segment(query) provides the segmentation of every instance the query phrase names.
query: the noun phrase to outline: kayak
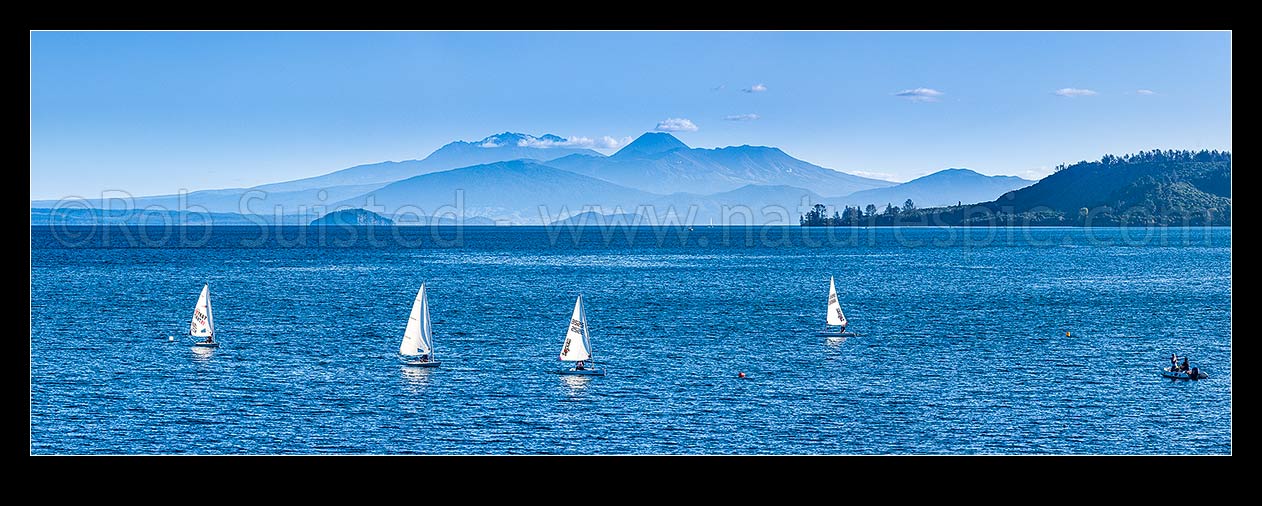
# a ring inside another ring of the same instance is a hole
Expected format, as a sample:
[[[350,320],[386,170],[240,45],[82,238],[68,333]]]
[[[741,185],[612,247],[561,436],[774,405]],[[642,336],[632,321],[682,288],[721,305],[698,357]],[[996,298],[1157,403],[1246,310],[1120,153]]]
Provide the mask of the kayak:
[[[1173,371],[1170,367],[1166,367],[1161,372],[1161,376],[1172,379],[1207,379],[1208,377],[1207,373],[1201,371],[1197,368],[1193,368],[1193,370],[1185,372]],[[1193,371],[1197,376],[1192,376]]]

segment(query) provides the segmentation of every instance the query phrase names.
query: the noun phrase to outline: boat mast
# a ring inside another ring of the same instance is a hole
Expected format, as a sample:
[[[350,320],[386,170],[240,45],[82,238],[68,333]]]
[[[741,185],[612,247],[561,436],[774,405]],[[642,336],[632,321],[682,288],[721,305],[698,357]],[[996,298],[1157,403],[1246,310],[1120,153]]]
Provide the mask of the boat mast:
[[[433,363],[436,359],[435,348],[434,350],[432,331],[432,324],[428,302],[428,292],[426,289],[424,304],[423,337],[429,350],[428,351],[429,361]],[[421,286],[424,287],[424,282]]]
[[[594,356],[594,350],[591,344],[590,336],[588,330],[588,325],[585,310],[585,305],[580,306],[581,314],[585,345],[586,345],[592,367],[592,371],[596,369],[596,362]],[[579,297],[581,301],[581,293]]]
[[[211,295],[208,287],[208,283],[209,282],[205,283],[207,295],[207,316],[208,324],[210,332],[210,341],[213,342],[214,340],[215,330],[213,322],[212,306],[211,301]]]
[[[831,302],[835,292],[834,278],[830,275],[830,291],[826,301],[826,320],[825,329],[831,329],[831,326],[827,319],[831,311]]]

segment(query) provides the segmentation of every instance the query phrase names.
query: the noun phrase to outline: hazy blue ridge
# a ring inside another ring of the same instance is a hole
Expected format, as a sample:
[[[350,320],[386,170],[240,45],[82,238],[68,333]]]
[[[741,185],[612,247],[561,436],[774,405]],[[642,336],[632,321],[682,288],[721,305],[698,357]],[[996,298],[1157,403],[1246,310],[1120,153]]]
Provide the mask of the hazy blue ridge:
[[[378,214],[364,209],[354,208],[331,212],[311,221],[310,224],[314,226],[325,225],[393,225],[394,221]]]

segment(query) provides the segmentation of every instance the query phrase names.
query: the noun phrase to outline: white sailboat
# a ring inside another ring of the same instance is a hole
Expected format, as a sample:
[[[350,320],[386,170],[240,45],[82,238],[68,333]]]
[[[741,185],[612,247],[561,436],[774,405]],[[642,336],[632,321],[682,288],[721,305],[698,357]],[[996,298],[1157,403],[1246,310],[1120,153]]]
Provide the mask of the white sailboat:
[[[433,358],[432,330],[426,289],[423,282],[414,301],[399,350],[400,354],[408,358],[406,365],[422,367],[436,367],[440,363]]]
[[[214,338],[214,332],[213,313],[210,298],[208,284],[204,284],[203,288],[198,299],[190,325],[190,336],[194,338],[204,338],[204,340],[195,341],[194,345],[200,347],[218,348],[219,344]]]
[[[575,367],[559,371],[562,374],[600,376],[605,375],[605,371],[596,367],[592,352],[592,348],[589,335],[587,322],[581,294],[577,299],[567,331],[562,349],[559,357],[560,361],[576,362]]]
[[[846,331],[848,321],[843,313],[840,305],[835,287],[835,280],[830,276],[830,286],[826,312],[826,323],[824,329],[819,332],[819,335],[830,337],[848,337],[856,335],[852,332]],[[839,328],[832,328],[835,326],[839,326]]]

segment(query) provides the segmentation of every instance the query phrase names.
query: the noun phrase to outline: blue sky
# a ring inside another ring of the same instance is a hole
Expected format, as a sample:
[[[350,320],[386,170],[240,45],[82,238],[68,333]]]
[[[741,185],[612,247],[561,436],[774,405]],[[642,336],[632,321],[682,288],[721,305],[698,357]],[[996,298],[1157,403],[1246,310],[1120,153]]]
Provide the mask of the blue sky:
[[[697,130],[673,132],[690,146],[770,145],[809,162],[848,172],[902,181],[949,167],[967,167],[983,173],[1042,177],[1056,164],[1146,149],[1231,149],[1231,33],[1217,32],[35,32],[31,33],[31,198],[92,197],[104,190],[124,190],[136,195],[255,185],[317,175],[362,163],[421,158],[451,140],[474,140],[505,131],[620,141],[654,129],[667,119],[687,119]]]

